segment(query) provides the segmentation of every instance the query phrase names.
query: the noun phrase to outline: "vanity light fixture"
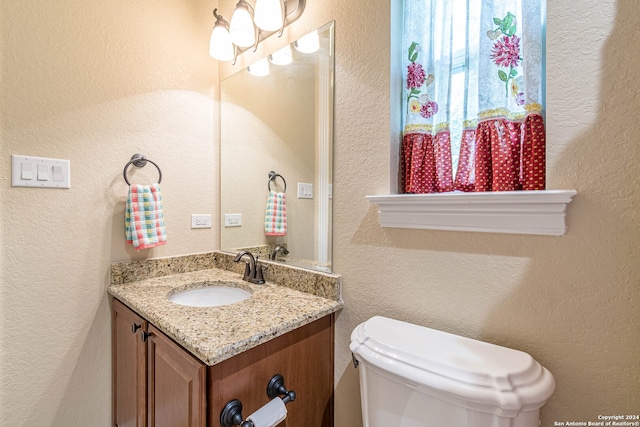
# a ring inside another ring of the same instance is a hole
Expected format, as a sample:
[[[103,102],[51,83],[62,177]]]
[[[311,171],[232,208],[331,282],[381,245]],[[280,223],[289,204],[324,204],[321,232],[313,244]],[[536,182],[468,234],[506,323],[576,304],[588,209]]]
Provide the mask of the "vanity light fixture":
[[[248,72],[252,75],[260,77],[267,76],[270,70],[269,67],[269,63],[268,58],[265,57],[258,61],[248,67]]]
[[[319,50],[320,47],[319,42],[319,36],[317,30],[314,31],[302,37],[293,43],[297,51],[303,53],[313,53]]]
[[[254,8],[245,0],[238,0],[230,24],[214,9],[213,13],[216,18],[210,41],[210,55],[215,59],[222,61],[235,61],[238,55],[252,47],[256,50],[259,43],[278,31],[278,38],[282,35],[285,27],[299,18],[304,10],[306,0],[257,0]]]
[[[234,46],[233,46],[229,32],[229,25],[222,15],[217,15],[217,9],[214,9],[213,14],[216,19],[210,40],[210,47],[209,54],[215,59],[222,61],[228,61],[233,60],[236,55]]]
[[[232,43],[240,47],[250,47],[256,45],[256,37],[257,33],[254,25],[253,16],[253,8],[244,0],[239,0],[233,13],[230,23],[229,31]]]
[[[284,0],[256,0],[255,15],[254,19],[257,26],[263,30],[268,31],[276,31],[280,30],[280,36],[284,27],[285,15],[285,7]]]
[[[288,45],[270,55],[269,54],[269,59],[273,64],[280,65],[286,65],[291,63],[293,59],[292,56],[292,52],[291,47]]]

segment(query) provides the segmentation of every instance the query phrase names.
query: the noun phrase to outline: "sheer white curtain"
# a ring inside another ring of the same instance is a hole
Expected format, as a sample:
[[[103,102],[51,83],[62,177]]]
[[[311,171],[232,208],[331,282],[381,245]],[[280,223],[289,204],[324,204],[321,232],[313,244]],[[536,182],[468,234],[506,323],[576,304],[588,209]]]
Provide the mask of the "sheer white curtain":
[[[405,74],[404,87],[404,130],[401,161],[403,192],[412,193],[448,192],[453,190],[472,191],[496,191],[545,188],[545,135],[541,104],[543,69],[542,65],[543,21],[541,0],[404,0],[404,24],[403,45]]]

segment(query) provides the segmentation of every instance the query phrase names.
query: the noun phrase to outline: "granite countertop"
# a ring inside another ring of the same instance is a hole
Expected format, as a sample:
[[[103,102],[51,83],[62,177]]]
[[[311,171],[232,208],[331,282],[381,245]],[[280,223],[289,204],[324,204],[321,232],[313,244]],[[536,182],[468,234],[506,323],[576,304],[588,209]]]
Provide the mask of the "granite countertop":
[[[252,284],[241,280],[241,275],[235,272],[217,268],[175,274],[118,284],[110,284],[108,292],[147,320],[182,346],[207,365],[213,365],[341,309],[343,302],[325,298],[269,282],[261,285]],[[221,285],[240,287],[252,293],[252,297],[237,303],[215,307],[194,307],[178,305],[169,301],[166,296],[186,289],[202,286],[202,282],[212,282],[208,285],[215,286],[217,281]]]

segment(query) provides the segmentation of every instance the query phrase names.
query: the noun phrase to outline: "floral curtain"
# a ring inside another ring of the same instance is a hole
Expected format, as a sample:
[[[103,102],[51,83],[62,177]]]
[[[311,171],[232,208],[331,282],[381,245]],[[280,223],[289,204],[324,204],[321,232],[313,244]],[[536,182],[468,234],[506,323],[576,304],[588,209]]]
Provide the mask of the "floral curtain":
[[[402,191],[406,193],[425,193],[454,191],[493,191],[536,190],[545,189],[545,132],[542,107],[542,44],[543,40],[542,7],[539,0],[405,0],[403,45],[405,74],[403,98],[405,112],[401,160]]]

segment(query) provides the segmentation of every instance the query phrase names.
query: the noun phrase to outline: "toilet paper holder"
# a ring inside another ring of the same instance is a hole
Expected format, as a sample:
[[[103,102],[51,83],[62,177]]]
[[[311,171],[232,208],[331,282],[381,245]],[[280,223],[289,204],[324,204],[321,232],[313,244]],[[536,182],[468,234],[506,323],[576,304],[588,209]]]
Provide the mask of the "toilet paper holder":
[[[220,422],[221,426],[226,427],[238,426],[245,427],[254,427],[253,421],[244,421],[242,415],[242,403],[237,399],[232,399],[224,407],[220,415]],[[271,400],[279,396],[285,404],[294,401],[296,397],[295,391],[287,390],[284,383],[284,379],[281,374],[277,374],[272,377],[267,386],[267,395]]]

